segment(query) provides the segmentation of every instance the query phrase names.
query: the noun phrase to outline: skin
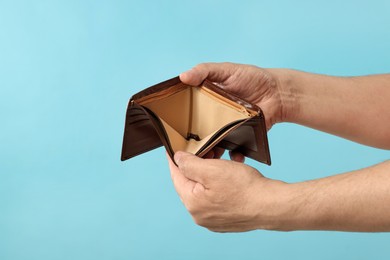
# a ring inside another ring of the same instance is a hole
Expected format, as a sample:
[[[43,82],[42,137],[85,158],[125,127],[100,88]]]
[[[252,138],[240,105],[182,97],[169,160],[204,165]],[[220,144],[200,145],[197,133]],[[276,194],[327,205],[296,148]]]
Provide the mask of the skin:
[[[294,230],[329,230],[352,231],[390,231],[390,161],[359,170],[320,179],[291,184],[267,178],[255,169],[242,163],[245,159],[241,154],[230,153],[231,161],[219,159],[224,151],[220,149],[215,149],[202,158],[180,151],[175,154],[174,159],[178,166],[168,159],[172,179],[179,196],[197,224],[215,232],[239,232],[260,229],[289,231]],[[196,86],[207,78],[229,91],[261,107],[264,113],[268,130],[278,122],[291,122],[307,126],[364,144],[384,149],[390,149],[390,74],[355,77],[335,77],[320,75],[285,69],[264,69],[253,66],[227,63],[206,63],[199,65],[179,76],[184,83]]]

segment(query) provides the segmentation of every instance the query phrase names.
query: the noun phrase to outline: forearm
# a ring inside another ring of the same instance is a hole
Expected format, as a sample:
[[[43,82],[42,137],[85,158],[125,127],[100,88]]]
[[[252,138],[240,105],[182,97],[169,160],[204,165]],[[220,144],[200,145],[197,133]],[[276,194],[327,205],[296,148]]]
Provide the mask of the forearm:
[[[291,122],[303,125],[333,134],[364,144],[386,149],[390,149],[390,74],[355,77],[336,77],[314,74],[291,70],[281,69],[273,69],[269,71],[279,80],[278,84],[281,94],[283,109],[283,121]]]
[[[289,200],[282,203],[280,207],[284,207],[290,209],[283,212],[289,213],[283,216],[284,223],[278,228],[284,230],[328,230],[351,231],[390,231],[390,161],[369,168],[316,180],[293,184],[288,184]]]

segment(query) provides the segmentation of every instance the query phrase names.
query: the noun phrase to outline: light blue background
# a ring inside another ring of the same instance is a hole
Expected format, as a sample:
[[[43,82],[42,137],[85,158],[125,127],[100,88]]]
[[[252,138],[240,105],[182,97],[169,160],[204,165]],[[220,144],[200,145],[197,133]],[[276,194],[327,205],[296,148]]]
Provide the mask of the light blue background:
[[[195,225],[178,198],[171,182],[163,149],[159,149],[125,162],[119,161],[126,105],[129,97],[143,88],[174,76],[200,62],[209,61],[228,61],[253,64],[265,67],[284,67],[335,75],[356,75],[390,72],[390,1],[91,1],[32,1],[0,1],[0,260],[34,259],[316,259],[390,259],[389,234],[376,234],[329,232],[293,232],[287,233],[260,231],[238,234],[216,234]],[[389,159],[389,152],[366,147],[300,126],[282,124],[274,127],[269,134],[273,165],[269,167],[248,160],[268,177],[293,182],[316,178],[360,168]]]

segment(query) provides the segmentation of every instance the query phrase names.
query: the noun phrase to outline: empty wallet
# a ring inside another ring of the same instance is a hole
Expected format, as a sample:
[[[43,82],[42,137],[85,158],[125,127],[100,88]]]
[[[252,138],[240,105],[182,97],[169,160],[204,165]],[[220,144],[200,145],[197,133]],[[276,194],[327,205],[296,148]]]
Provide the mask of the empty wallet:
[[[176,151],[185,151],[202,157],[215,146],[241,153],[245,156],[266,164],[271,165],[270,155],[264,116],[259,107],[225,91],[206,79],[200,86],[192,86],[182,83],[178,76],[146,89],[136,94],[130,99],[127,109],[121,159],[123,161],[154,149],[163,145],[172,159]]]

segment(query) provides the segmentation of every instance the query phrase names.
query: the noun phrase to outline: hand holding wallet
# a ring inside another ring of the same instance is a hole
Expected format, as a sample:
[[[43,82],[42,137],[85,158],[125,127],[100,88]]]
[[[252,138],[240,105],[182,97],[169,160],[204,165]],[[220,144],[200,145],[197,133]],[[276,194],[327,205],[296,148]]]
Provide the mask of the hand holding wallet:
[[[130,100],[127,110],[121,160],[123,161],[163,145],[172,159],[175,152],[179,150],[189,152],[201,157],[216,146],[241,153],[245,156],[266,164],[270,165],[271,163],[264,116],[260,108],[229,93],[207,80],[199,86],[192,86],[182,83],[178,76],[146,89],[134,95]]]

